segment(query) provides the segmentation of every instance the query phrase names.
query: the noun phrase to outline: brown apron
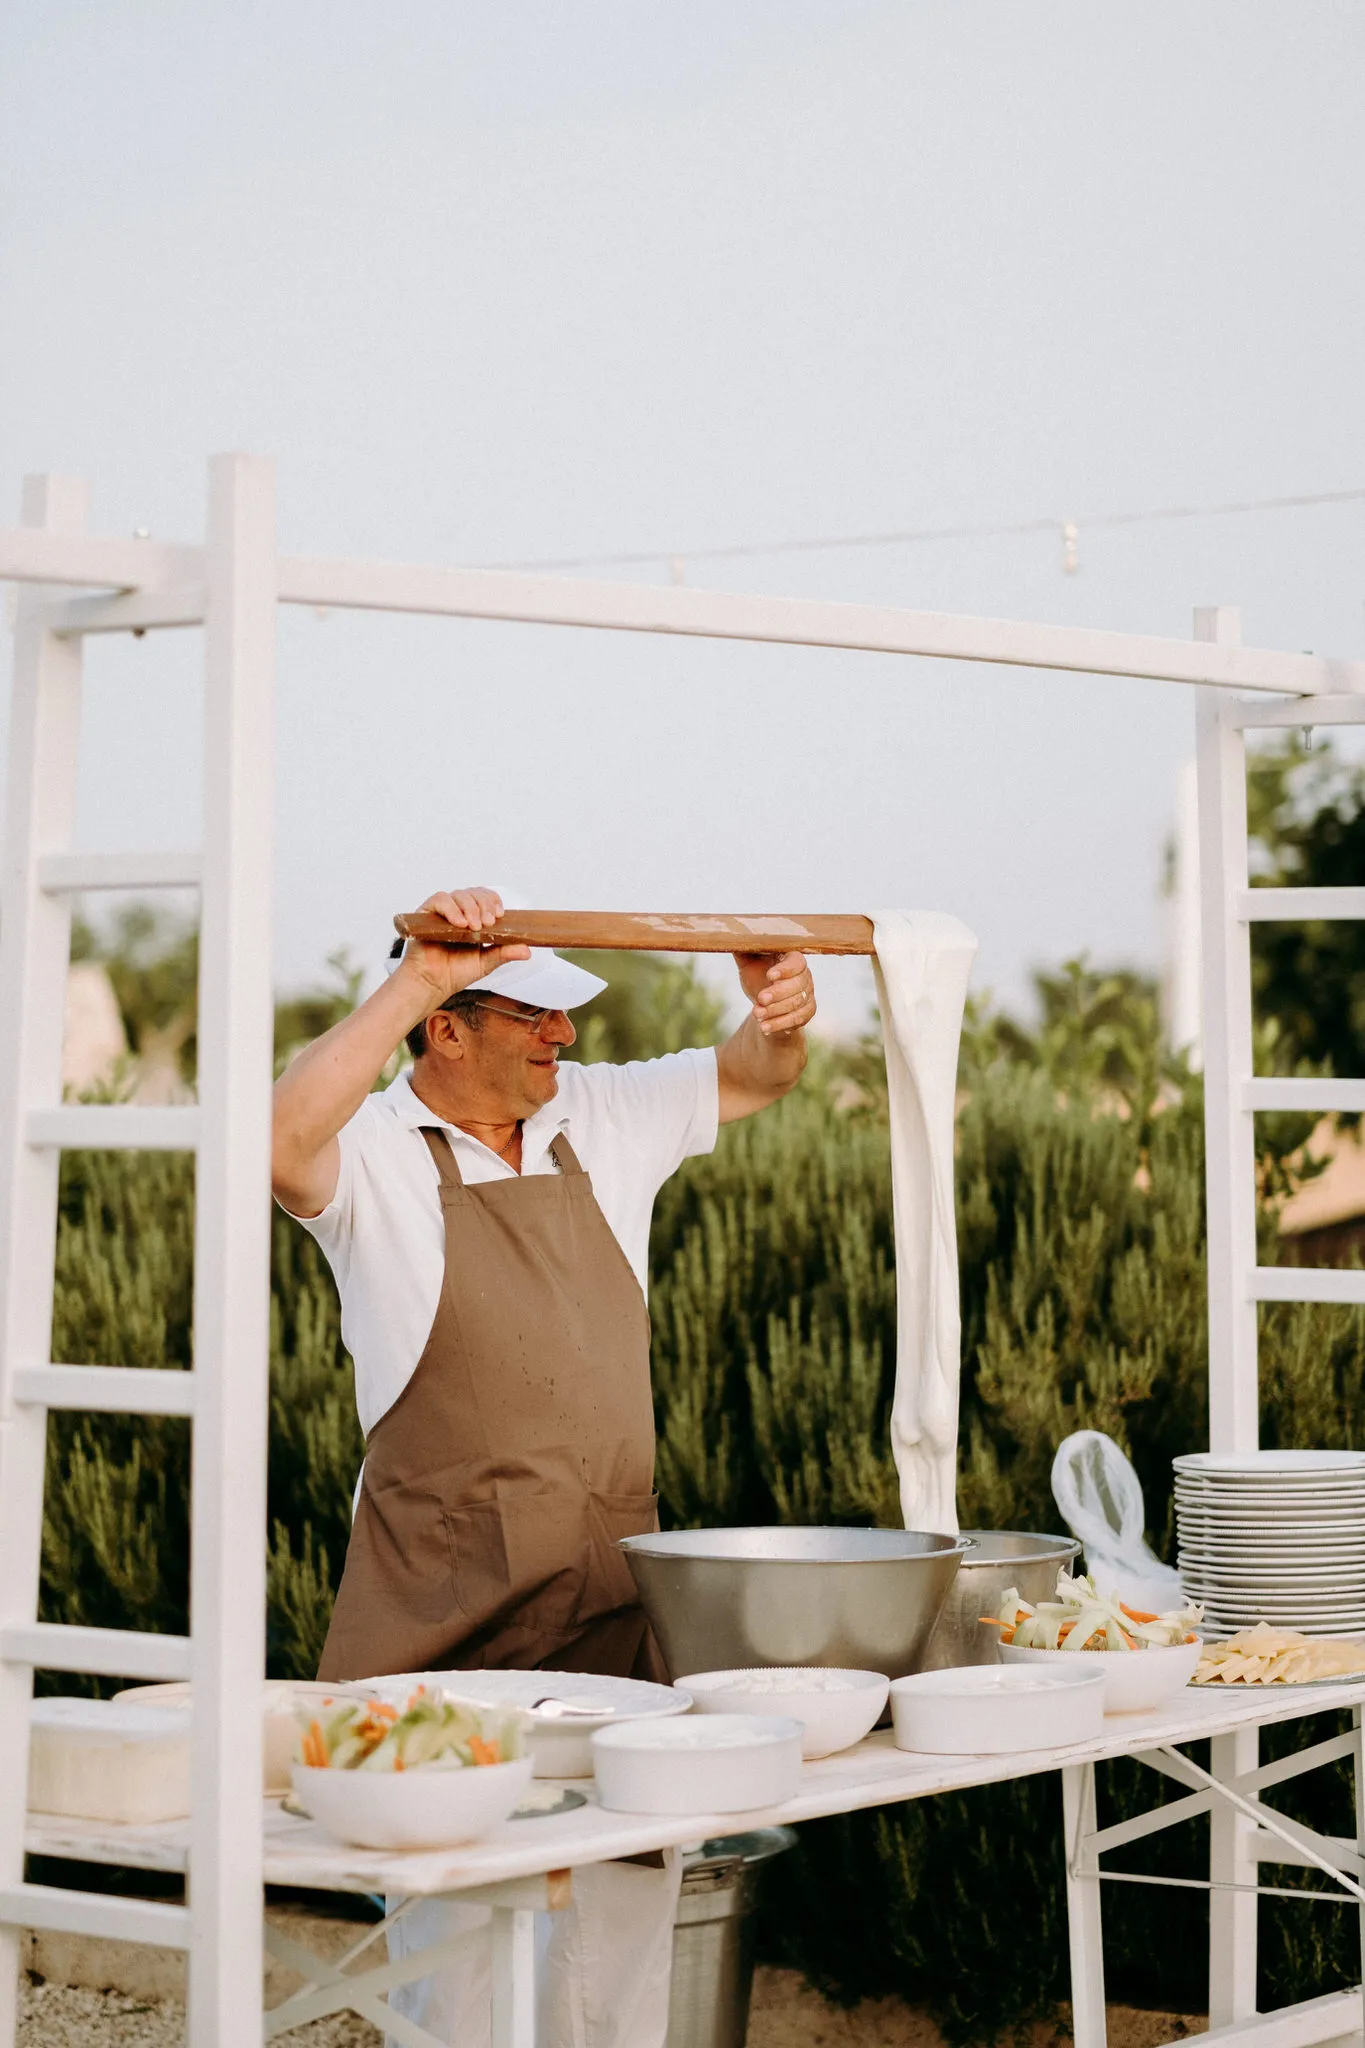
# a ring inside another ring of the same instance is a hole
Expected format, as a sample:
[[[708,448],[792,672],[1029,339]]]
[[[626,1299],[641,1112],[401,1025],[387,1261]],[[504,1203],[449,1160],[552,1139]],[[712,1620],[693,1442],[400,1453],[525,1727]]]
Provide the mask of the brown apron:
[[[648,1678],[666,1676],[616,1539],[657,1529],[648,1310],[639,1285],[566,1138],[558,1135],[549,1149],[560,1171],[465,1186],[445,1131],[421,1129],[439,1172],[445,1234],[445,1272],[433,1326],[412,1378],[367,1438],[362,1487],[319,1676],[333,1682],[399,1672],[459,1668],[558,1668]]]

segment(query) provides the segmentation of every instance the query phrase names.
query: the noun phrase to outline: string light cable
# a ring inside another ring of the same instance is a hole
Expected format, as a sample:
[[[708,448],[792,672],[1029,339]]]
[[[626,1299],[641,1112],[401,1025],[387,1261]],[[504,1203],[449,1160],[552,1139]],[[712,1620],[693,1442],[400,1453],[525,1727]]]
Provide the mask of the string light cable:
[[[812,536],[687,549],[665,548],[615,553],[492,563],[483,566],[513,571],[558,572],[637,567],[665,567],[674,583],[683,583],[688,563],[723,562],[794,554],[901,547],[917,544],[1052,534],[1061,538],[1063,573],[1078,571],[1080,531],[1365,502],[1365,488],[1337,491],[1099,513],[1077,518],[1039,517],[1016,522],[928,527],[867,534]]]

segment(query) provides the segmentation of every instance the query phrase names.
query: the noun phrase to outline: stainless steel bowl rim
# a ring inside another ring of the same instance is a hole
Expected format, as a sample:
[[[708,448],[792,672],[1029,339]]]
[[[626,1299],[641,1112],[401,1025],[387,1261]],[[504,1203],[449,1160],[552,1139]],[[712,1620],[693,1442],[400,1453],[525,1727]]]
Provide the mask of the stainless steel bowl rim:
[[[1064,1559],[1076,1556],[1082,1547],[1078,1539],[1046,1532],[1006,1530],[962,1530],[959,1536],[966,1546],[962,1568],[985,1565],[994,1568],[1003,1568],[1014,1562],[1022,1564],[1037,1564],[1046,1562],[1053,1557]],[[1022,1539],[1040,1547],[1025,1552],[999,1556],[973,1555],[973,1551],[981,1551],[981,1538],[994,1536]]]
[[[944,1532],[895,1530],[844,1530],[835,1525],[751,1525],[713,1532],[708,1530],[663,1532],[618,1538],[618,1548],[665,1559],[686,1558],[691,1564],[736,1563],[805,1567],[894,1566],[920,1559],[944,1559],[954,1556],[965,1562],[970,1547],[966,1537],[948,1537]],[[935,1548],[922,1551],[890,1552],[881,1557],[803,1557],[772,1554],[760,1555],[714,1550],[698,1553],[679,1549],[660,1539],[673,1535],[703,1535],[711,1533],[730,1535],[767,1534],[777,1527],[798,1529],[803,1533],[822,1531],[868,1535],[911,1535],[934,1538]]]

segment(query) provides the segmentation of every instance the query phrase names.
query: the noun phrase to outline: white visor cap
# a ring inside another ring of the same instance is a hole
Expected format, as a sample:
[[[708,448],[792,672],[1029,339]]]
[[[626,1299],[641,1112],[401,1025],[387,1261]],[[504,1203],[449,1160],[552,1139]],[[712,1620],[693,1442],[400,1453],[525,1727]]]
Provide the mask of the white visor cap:
[[[505,963],[478,980],[468,984],[464,994],[495,993],[517,1001],[532,1008],[567,1011],[586,1003],[607,987],[606,981],[547,949],[532,949],[529,959]]]

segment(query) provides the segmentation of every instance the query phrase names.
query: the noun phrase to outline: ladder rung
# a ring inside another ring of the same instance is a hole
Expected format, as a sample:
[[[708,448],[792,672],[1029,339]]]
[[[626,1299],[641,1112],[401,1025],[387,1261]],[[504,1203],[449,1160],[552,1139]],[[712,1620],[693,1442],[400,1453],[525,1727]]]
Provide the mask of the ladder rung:
[[[38,581],[71,586],[101,585],[115,590],[183,586],[205,575],[205,549],[135,537],[110,537],[21,527],[0,529],[0,580]]]
[[[172,1416],[187,1416],[193,1413],[194,1375],[191,1371],[52,1364],[44,1367],[19,1368],[14,1375],[14,1399],[20,1404],[64,1410]]]
[[[152,1680],[185,1680],[191,1676],[190,1637],[35,1622],[26,1626],[0,1630],[0,1660],[34,1668]]]
[[[200,1114],[197,1106],[148,1107],[124,1104],[79,1104],[29,1111],[25,1125],[26,1142],[33,1147],[55,1146],[64,1149],[119,1149],[196,1150],[199,1136]]]
[[[1234,701],[1225,712],[1227,723],[1235,729],[1283,727],[1321,727],[1365,723],[1365,693],[1350,693],[1257,702],[1251,700]]]
[[[79,597],[59,601],[51,606],[46,622],[50,630],[59,635],[80,635],[129,631],[141,633],[151,629],[191,627],[203,624],[206,613],[206,594],[203,585],[186,585],[130,591],[109,596]]]
[[[1311,1079],[1276,1078],[1243,1082],[1241,1094],[1241,1107],[1246,1111],[1283,1111],[1356,1113],[1365,1112],[1365,1080]]]
[[[1237,892],[1237,915],[1240,920],[1255,922],[1271,921],[1298,922],[1313,920],[1365,920],[1365,887],[1330,887],[1274,888],[1265,887]]]
[[[0,1888],[0,1922],[26,1929],[90,1935],[181,1949],[190,1946],[190,1913],[186,1906],[23,1883]]]
[[[202,857],[196,848],[187,850],[57,854],[46,856],[38,862],[38,884],[46,893],[57,894],[85,890],[199,887],[202,879]]]
[[[1253,1268],[1249,1275],[1247,1289],[1248,1298],[1259,1301],[1340,1304],[1365,1304],[1365,1270],[1286,1266]]]

